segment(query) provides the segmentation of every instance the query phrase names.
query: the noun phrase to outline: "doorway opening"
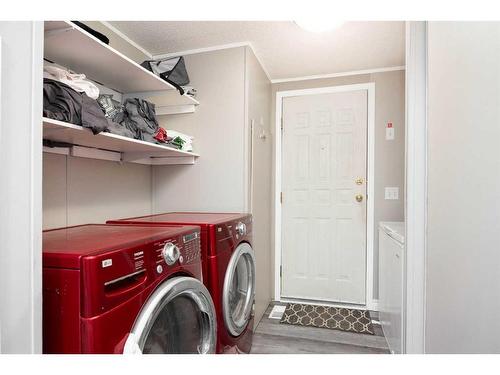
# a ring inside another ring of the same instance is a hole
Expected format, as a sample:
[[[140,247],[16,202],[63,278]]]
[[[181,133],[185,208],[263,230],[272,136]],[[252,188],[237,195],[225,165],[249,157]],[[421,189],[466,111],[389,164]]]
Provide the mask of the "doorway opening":
[[[282,302],[299,300],[330,305],[351,305],[376,310],[376,302],[373,297],[374,239],[374,163],[375,82],[358,84],[333,86],[299,90],[277,91],[276,96],[276,157],[275,265],[275,299]]]

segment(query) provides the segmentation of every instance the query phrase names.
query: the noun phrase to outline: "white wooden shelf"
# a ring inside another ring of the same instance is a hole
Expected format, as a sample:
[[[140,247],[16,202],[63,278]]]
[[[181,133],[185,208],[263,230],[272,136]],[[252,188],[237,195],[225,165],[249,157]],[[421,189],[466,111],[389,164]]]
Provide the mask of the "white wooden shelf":
[[[146,92],[128,93],[123,95],[123,99],[130,98],[140,98],[151,102],[155,104],[155,111],[158,116],[171,114],[194,113],[196,107],[199,103],[196,99],[186,95],[180,95],[177,90],[175,91],[168,91],[158,92],[154,91]]]
[[[171,147],[133,139],[126,137],[110,133],[100,133],[95,135],[88,129],[81,126],[55,120],[43,117],[43,139],[59,142],[64,142],[73,145],[72,147],[56,147],[54,148],[44,147],[44,152],[48,152],[62,154],[68,154],[73,156],[107,160],[129,162],[152,165],[194,164],[195,160],[199,155],[194,153],[180,150]]]
[[[85,74],[89,78],[98,82],[107,87],[129,96],[151,98],[158,94],[158,103],[153,99],[160,113],[162,108],[187,106],[194,111],[195,106],[199,104],[198,100],[186,95],[182,95],[170,84],[144,68],[126,56],[107,45],[73,23],[68,21],[45,21],[45,31],[44,58],[66,67],[76,72]],[[188,113],[185,108],[178,113]],[[176,113],[171,110],[165,112]]]

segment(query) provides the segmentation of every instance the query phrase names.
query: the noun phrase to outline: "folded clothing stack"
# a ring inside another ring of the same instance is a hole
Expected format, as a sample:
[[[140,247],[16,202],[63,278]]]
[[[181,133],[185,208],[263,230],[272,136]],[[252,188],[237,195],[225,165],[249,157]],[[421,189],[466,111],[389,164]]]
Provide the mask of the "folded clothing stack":
[[[112,133],[154,143],[167,143],[167,138],[165,130],[159,126],[156,117],[154,104],[138,98],[132,98],[126,99],[123,105],[113,99],[111,94],[103,94],[98,97],[98,102],[110,124],[109,131]]]
[[[154,104],[145,100],[137,98],[127,98],[123,104],[113,99],[111,94],[99,94],[99,88],[92,82],[87,79],[84,74],[78,74],[54,65],[46,65],[44,69],[43,102],[43,115],[49,118],[82,126],[91,129],[94,134],[106,132],[153,143],[168,144],[179,149],[192,150],[192,139],[180,133],[174,134],[168,134],[158,123],[156,116]]]
[[[127,116],[123,121],[126,122],[131,126],[135,127],[136,131],[137,139],[154,143],[165,143],[164,134],[158,124],[156,117],[154,104],[145,100],[137,98],[125,99],[124,106]]]
[[[101,109],[95,100],[91,99],[85,92],[78,92],[66,84],[49,78],[44,78],[43,87],[43,116],[53,119],[70,123],[88,128],[95,134],[105,131],[108,127],[108,123]]]
[[[53,119],[89,128],[95,134],[102,132],[108,132],[132,138],[155,143],[167,143],[166,131],[158,125],[153,104],[141,99],[127,99],[123,105],[113,99],[111,95],[106,94],[100,95],[97,101],[89,97],[83,90],[79,92],[65,83],[49,78],[44,78],[43,91],[43,116]]]
[[[44,64],[43,103],[43,115],[49,118],[82,126],[91,129],[94,134],[104,131],[108,128],[107,121],[103,114],[101,109],[95,100],[99,95],[99,88],[83,74],[78,74],[52,64]]]
[[[131,138],[137,138],[136,130],[135,126],[128,121],[124,121],[127,115],[122,104],[118,101],[114,100],[112,94],[101,94],[97,101],[103,111],[106,118],[108,122],[108,128],[107,130],[111,133]]]

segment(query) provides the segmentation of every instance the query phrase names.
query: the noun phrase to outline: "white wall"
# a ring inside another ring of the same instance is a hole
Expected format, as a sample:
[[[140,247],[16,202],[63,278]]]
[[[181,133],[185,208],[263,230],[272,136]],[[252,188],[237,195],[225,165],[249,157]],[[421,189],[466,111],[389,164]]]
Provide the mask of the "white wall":
[[[174,129],[195,137],[194,148],[201,156],[193,166],[153,166],[153,211],[162,212],[175,210],[188,211],[242,212],[248,210],[249,197],[247,183],[249,170],[246,157],[248,134],[245,124],[245,47],[217,51],[185,56],[185,60],[192,85],[197,88],[200,104],[195,113],[159,117],[160,125],[167,129]]]
[[[42,180],[41,116],[42,110],[42,66],[43,24],[39,22],[0,22],[1,57],[0,64],[0,169],[1,173],[0,184],[0,349],[1,353],[42,353],[42,293],[41,276]]]
[[[110,219],[152,214],[152,198],[151,167],[143,165],[96,160],[44,153],[43,158],[43,228],[48,229],[90,223],[102,223]]]
[[[251,195],[250,204],[254,222],[253,233],[253,248],[255,252],[257,272],[255,312],[255,325],[259,322],[272,298],[272,281],[271,258],[272,253],[271,232],[272,160],[272,140],[270,128],[271,84],[251,49],[246,47],[247,120],[252,125],[250,150],[251,158]]]
[[[192,85],[197,88],[200,105],[194,114],[163,116],[159,121],[163,127],[187,133],[195,137],[195,149],[201,156],[193,166],[153,166],[153,211],[160,212],[175,210],[188,211],[242,212],[249,211],[254,215],[253,247],[256,253],[257,271],[255,322],[257,324],[271,299],[271,258],[272,251],[270,238],[271,224],[271,192],[272,140],[270,136],[270,82],[249,47],[240,47],[230,49],[184,56]],[[269,138],[262,140],[258,136],[263,129]],[[255,124],[252,136],[250,130],[252,119]]]
[[[272,115],[274,120],[276,92],[281,91],[323,87],[375,82],[375,130],[374,134],[375,150],[375,198],[374,208],[375,214],[374,227],[374,280],[373,284],[374,298],[378,299],[378,222],[383,221],[404,221],[404,182],[405,138],[405,71],[392,71],[379,73],[323,79],[278,83],[272,85]],[[399,187],[399,200],[385,200],[384,193],[384,187]],[[395,129],[395,139],[391,141],[385,140],[385,128],[388,122],[392,122]]]
[[[500,320],[498,316],[500,307],[500,191],[500,23],[474,22],[430,22],[428,29],[428,219],[426,301],[426,353],[500,353]]]

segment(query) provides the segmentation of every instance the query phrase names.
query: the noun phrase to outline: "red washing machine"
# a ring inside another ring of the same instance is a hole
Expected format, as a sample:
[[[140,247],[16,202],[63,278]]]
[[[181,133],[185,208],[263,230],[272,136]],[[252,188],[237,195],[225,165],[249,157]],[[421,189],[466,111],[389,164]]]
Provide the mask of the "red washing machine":
[[[151,225],[158,226],[175,224],[190,225],[197,225],[201,227],[201,240],[202,258],[205,284],[212,296],[216,308],[218,327],[217,353],[249,353],[252,344],[253,326],[253,310],[255,290],[255,263],[254,252],[252,248],[252,216],[248,214],[222,213],[198,213],[177,212],[111,221],[107,223],[127,223],[135,225]]]
[[[84,225],[45,231],[43,232],[43,353],[214,353],[216,349],[216,316],[212,298],[202,282],[202,270],[200,254],[200,228],[195,226],[176,226],[166,227],[107,225]]]

